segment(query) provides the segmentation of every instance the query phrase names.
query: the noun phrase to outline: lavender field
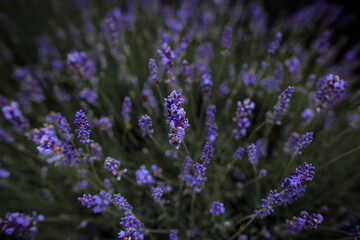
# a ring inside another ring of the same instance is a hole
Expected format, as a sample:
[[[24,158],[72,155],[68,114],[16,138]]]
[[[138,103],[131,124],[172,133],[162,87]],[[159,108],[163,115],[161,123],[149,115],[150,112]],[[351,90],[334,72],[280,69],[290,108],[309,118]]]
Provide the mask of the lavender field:
[[[360,21],[359,13],[345,1],[287,1],[201,0],[162,1],[158,0],[61,0],[41,1],[0,0],[0,239],[102,239],[143,240],[225,239],[234,240],[290,239],[360,239],[360,36],[355,32]]]

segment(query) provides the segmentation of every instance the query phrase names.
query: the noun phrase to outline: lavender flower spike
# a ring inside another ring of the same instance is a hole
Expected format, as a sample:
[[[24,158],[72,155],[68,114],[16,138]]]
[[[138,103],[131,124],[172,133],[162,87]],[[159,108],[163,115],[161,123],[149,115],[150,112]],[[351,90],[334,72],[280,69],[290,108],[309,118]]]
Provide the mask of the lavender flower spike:
[[[151,118],[147,115],[143,115],[139,120],[139,125],[143,136],[150,136],[151,138],[153,131],[153,129],[151,129],[152,125],[152,123]]]
[[[2,107],[2,111],[3,113],[5,118],[13,123],[16,130],[26,130],[29,128],[29,124],[27,120],[27,119],[24,118],[21,112],[18,108],[18,103],[13,101],[9,103],[11,104]]]
[[[303,186],[302,183],[306,181],[311,181],[313,178],[315,168],[310,164],[304,162],[303,167],[298,167],[296,170],[294,175],[290,176],[290,178],[285,178],[281,186],[282,190],[280,193],[275,190],[271,190],[269,196],[265,199],[261,199],[262,205],[262,209],[254,211],[254,215],[257,214],[257,217],[261,219],[271,214],[274,210],[274,205],[283,205],[290,204],[298,198],[302,196],[307,186]]]
[[[328,74],[327,76],[320,78],[317,84],[317,87],[315,99],[313,101],[315,106],[315,110],[318,112],[324,113],[326,109],[333,105],[340,99],[344,97],[348,83],[339,77],[339,76],[331,74]]]
[[[210,100],[209,99],[211,92],[211,88],[213,84],[213,82],[211,80],[211,76],[207,73],[206,73],[202,75],[202,78],[203,80],[201,84],[202,90],[204,95],[204,99],[206,100]]]
[[[184,110],[180,105],[184,103],[184,99],[182,98],[180,92],[179,94],[174,90],[169,96],[169,97],[164,99],[165,101],[165,107],[167,120],[166,121],[170,126],[170,133],[168,134],[171,138],[169,142],[175,146],[178,149],[183,140],[183,138],[185,134],[185,129],[189,126],[190,126],[188,123],[188,119],[185,118],[185,114],[186,114]]]
[[[124,118],[125,123],[128,128],[131,128],[130,121],[131,105],[132,105],[131,102],[130,98],[128,96],[124,98],[123,106],[122,110],[122,114]]]
[[[274,110],[272,113],[268,113],[267,116],[268,117],[270,122],[274,124],[281,125],[281,119],[286,112],[289,105],[290,99],[294,90],[294,88],[289,86],[283,93],[279,96],[277,104],[274,106]]]
[[[268,54],[271,55],[275,55],[276,50],[279,48],[280,43],[282,39],[282,33],[280,32],[278,32],[275,37],[273,41],[270,45],[268,50]]]
[[[223,37],[222,46],[224,49],[224,50],[221,54],[224,56],[228,56],[229,54],[229,50],[231,42],[232,36],[232,27],[229,25],[228,24],[225,28],[224,34]]]
[[[296,154],[294,155],[298,155],[302,154],[302,152],[298,150],[300,150],[308,146],[312,142],[313,138],[313,132],[308,133],[307,131],[306,134],[301,136],[301,138],[297,141],[296,145],[292,148],[292,151]]]
[[[295,234],[301,231],[306,227],[307,228],[317,228],[317,225],[323,222],[323,216],[320,214],[316,214],[314,213],[310,215],[306,211],[302,211],[298,217],[294,217],[290,220],[286,220],[287,226],[287,228],[291,235]]]
[[[79,138],[81,143],[86,144],[93,143],[94,141],[89,139],[90,133],[90,126],[88,122],[86,114],[81,110],[75,113],[75,120],[74,124],[80,129],[76,129],[75,132],[78,133],[78,138]]]
[[[250,144],[252,145],[248,146],[248,152],[249,162],[252,164],[258,165],[259,164],[257,152],[257,148],[255,144]]]
[[[234,120],[237,124],[236,128],[232,132],[234,135],[236,139],[237,139],[246,135],[247,131],[247,129],[250,125],[249,119],[248,118],[255,107],[255,106],[254,102],[251,102],[250,99],[246,99],[242,102],[238,101],[237,104],[238,106],[236,112],[236,116]]]
[[[216,216],[217,216],[225,212],[224,204],[220,202],[216,201],[215,200],[211,206],[210,211],[211,215],[212,214]]]
[[[158,79],[157,66],[155,60],[151,58],[149,61],[149,67],[150,75],[149,79],[150,83],[158,83]]]

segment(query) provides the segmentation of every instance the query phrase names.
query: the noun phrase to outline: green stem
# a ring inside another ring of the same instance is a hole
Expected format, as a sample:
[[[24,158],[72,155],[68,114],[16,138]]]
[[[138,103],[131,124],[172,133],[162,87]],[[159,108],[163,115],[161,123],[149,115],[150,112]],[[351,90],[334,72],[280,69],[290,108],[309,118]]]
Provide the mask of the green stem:
[[[260,192],[258,177],[257,173],[257,169],[255,163],[252,163],[252,165],[254,173],[255,177],[254,175],[255,181],[256,197],[256,201],[259,198]]]
[[[337,157],[332,159],[325,164],[320,167],[317,171],[318,172],[325,168],[326,167],[334,163],[338,160],[349,155],[354,152],[358,150],[360,150],[360,146],[359,146],[355,148],[346,153],[343,154]]]
[[[295,159],[295,153],[293,153],[293,154],[284,171],[282,175],[282,176],[281,180],[282,178],[283,180],[286,175],[290,167],[293,163]]]

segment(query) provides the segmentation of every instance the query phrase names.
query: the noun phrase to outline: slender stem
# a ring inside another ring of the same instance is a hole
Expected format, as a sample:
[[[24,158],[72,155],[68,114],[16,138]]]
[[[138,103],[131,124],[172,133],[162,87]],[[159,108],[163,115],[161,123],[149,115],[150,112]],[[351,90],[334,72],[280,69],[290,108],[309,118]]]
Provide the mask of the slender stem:
[[[262,69],[258,77],[254,87],[252,91],[252,93],[250,97],[250,100],[252,100],[255,94],[256,90],[260,83],[261,79],[262,76],[267,68],[266,67],[262,67]],[[270,55],[268,55],[266,59],[266,62],[267,64],[270,58]]]
[[[239,230],[228,240],[232,240],[234,239],[248,227],[255,219],[261,212],[262,211],[258,211],[257,214],[253,215],[251,219],[248,221],[246,225],[242,227],[240,226]]]
[[[285,179],[284,178],[286,175],[290,167],[293,163],[295,159],[295,153],[294,153],[291,158],[286,167],[284,171],[281,179]]]
[[[181,142],[183,143],[186,154],[190,157],[191,157],[190,153],[185,142],[186,141]]]
[[[191,223],[192,227],[194,227],[195,221],[195,193],[193,190],[192,194],[191,203]]]
[[[267,120],[266,118],[260,125],[256,127],[254,131],[253,130],[254,133],[261,129],[265,124],[266,124]]]
[[[165,150],[157,141],[153,136],[150,136],[151,139],[160,150],[161,150],[164,154]]]
[[[335,158],[334,158],[326,163],[327,164],[322,165],[317,171],[318,172],[325,168],[326,167],[334,163],[338,160],[349,155],[354,152],[358,150],[360,150],[360,146],[359,146],[355,148],[346,153],[343,154]]]
[[[255,163],[252,163],[252,165],[254,173],[255,177],[254,175],[255,181],[256,197],[256,201],[259,198],[260,192],[258,177],[257,173],[257,169]]]

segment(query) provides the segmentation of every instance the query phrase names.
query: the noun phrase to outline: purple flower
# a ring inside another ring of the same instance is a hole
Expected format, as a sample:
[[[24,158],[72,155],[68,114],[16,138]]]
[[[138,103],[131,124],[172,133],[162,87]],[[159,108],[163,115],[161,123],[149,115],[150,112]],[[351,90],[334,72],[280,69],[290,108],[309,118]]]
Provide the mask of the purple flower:
[[[97,97],[96,91],[93,89],[85,88],[79,92],[79,97],[86,100],[89,103],[94,103]]]
[[[57,113],[55,114],[52,113],[47,117],[47,121],[56,124],[62,136],[65,140],[67,142],[71,141],[73,138],[73,134],[71,133],[71,129],[69,124],[66,118],[61,115],[61,113]]]
[[[152,186],[153,185],[155,181],[153,177],[151,176],[150,172],[146,169],[145,165],[142,165],[139,170],[136,171],[136,176],[137,184],[141,185],[143,184]]]
[[[78,200],[81,201],[82,205],[88,208],[92,208],[93,212],[96,213],[105,213],[105,210],[110,208],[109,207],[110,203],[112,202],[111,198],[111,194],[106,192],[103,190],[101,190],[101,191],[98,195],[84,194],[83,197],[78,197]]]
[[[247,235],[246,235],[243,234],[239,235],[237,240],[248,240],[248,239]]]
[[[358,225],[355,226],[357,227],[350,229],[351,231],[350,236],[353,237],[357,237],[355,238],[360,239],[360,226]]]
[[[217,125],[215,124],[210,124],[208,127],[207,140],[211,142],[212,144],[215,141],[218,135],[217,131],[218,129]]]
[[[316,214],[314,213],[310,215],[305,211],[302,211],[298,217],[294,217],[290,220],[286,220],[287,225],[287,229],[290,233],[292,235],[297,233],[301,231],[305,228],[317,228],[317,225],[323,222],[323,216],[320,214]]]
[[[244,153],[245,153],[245,149],[240,147],[236,150],[236,151],[234,155],[234,158],[237,160],[241,160]]]
[[[324,64],[326,61],[326,56],[328,55],[330,48],[330,37],[331,33],[329,30],[325,30],[319,39],[315,42],[314,47],[314,48],[317,52],[319,55],[319,56],[316,60],[316,62],[320,64]]]
[[[210,105],[208,108],[206,115],[206,120],[205,125],[208,126],[209,126],[214,123],[215,119],[215,115],[216,109],[215,105]]]
[[[205,100],[209,100],[209,99],[211,92],[211,87],[213,84],[213,82],[211,80],[211,76],[207,73],[206,73],[202,75],[202,78],[203,80],[201,84],[203,95],[204,93],[204,98]]]
[[[170,231],[169,240],[178,240],[178,236],[177,238],[178,231],[176,230],[172,230]]]
[[[0,178],[8,178],[10,175],[11,174],[7,171],[1,168],[0,169]]]
[[[157,167],[157,166],[153,164],[152,166],[151,164],[151,170],[154,176],[161,177],[162,175],[162,169]]]
[[[190,157],[188,156],[186,156],[183,164],[182,165],[183,169],[181,175],[179,175],[179,179],[182,181],[183,180],[189,180],[191,177],[190,173],[191,165],[191,161],[192,161]]]
[[[189,65],[187,61],[185,59],[182,64],[183,68],[184,76],[186,78],[186,82],[187,84],[191,84],[192,82],[193,73],[194,67],[193,65]]]
[[[264,178],[267,174],[267,170],[265,169],[261,169],[258,177],[260,179]]]
[[[256,75],[253,69],[248,70],[250,71],[243,71],[242,74],[241,74],[245,85],[248,87],[253,87],[255,86],[258,79],[258,75]]]
[[[267,116],[268,117],[270,122],[274,124],[281,125],[281,119],[286,112],[288,107],[289,107],[290,98],[291,98],[293,91],[294,93],[294,88],[289,86],[283,93],[279,96],[277,104],[274,106],[273,110],[275,110],[271,113],[268,113]]]
[[[277,63],[276,68],[274,75],[275,76],[271,79],[264,79],[261,83],[262,86],[266,91],[271,92],[276,92],[280,91],[280,88],[279,88],[282,82],[281,80],[283,73],[283,68],[281,63]]]
[[[229,55],[229,50],[231,42],[232,36],[232,27],[229,25],[228,24],[225,28],[222,42],[222,47],[226,50],[222,52],[222,55],[227,56]]]
[[[169,82],[171,86],[175,86],[177,85],[177,81],[175,76],[173,67],[174,67],[175,54],[168,45],[167,43],[162,43],[161,48],[162,49],[157,50],[158,53],[161,58],[161,62],[162,66],[167,74],[169,78],[167,82]]]
[[[281,186],[282,190],[279,194],[276,190],[271,190],[269,196],[265,199],[261,199],[262,205],[262,210],[257,210],[253,213],[258,215],[257,217],[261,219],[269,215],[274,212],[273,207],[275,205],[283,205],[290,204],[298,198],[302,196],[307,186],[300,185],[306,181],[311,181],[313,178],[315,168],[310,164],[304,162],[303,167],[298,167],[296,170],[294,175],[290,176],[290,178],[285,178]]]
[[[295,146],[292,149],[292,151],[296,154],[294,155],[298,155],[302,154],[302,152],[298,150],[300,150],[308,146],[312,142],[313,138],[313,132],[308,133],[307,131],[306,134],[302,136],[301,137],[297,142]]]
[[[247,132],[247,128],[251,125],[248,118],[255,107],[255,106],[254,102],[251,102],[250,99],[246,99],[242,102],[238,101],[237,103],[236,118],[235,116],[234,120],[237,124],[236,128],[232,132],[236,139],[238,139],[241,137],[245,136]]]
[[[106,131],[111,137],[113,135],[112,126],[112,124],[109,117],[103,116],[96,120],[95,124],[97,125],[95,126],[100,126],[100,128],[102,131]]]
[[[79,76],[88,79],[93,77],[96,69],[94,64],[88,57],[85,52],[76,52],[76,51],[68,54],[67,59],[67,63],[70,69],[74,70]]]
[[[130,120],[131,106],[132,105],[131,102],[130,98],[128,96],[124,98],[123,106],[122,110],[122,114],[124,118],[125,123],[129,129],[130,124]]]
[[[132,207],[123,196],[119,193],[118,194],[114,194],[115,202],[117,206],[118,206],[120,210],[127,210],[132,211],[133,209]]]
[[[5,218],[4,219],[0,218],[0,229],[1,227],[3,233],[9,236],[12,236],[16,238],[27,238],[34,239],[37,232],[37,227],[38,223],[44,220],[44,216],[40,214],[39,216],[34,210],[33,215],[34,216],[25,215],[22,213],[17,212],[13,213],[7,213]]]
[[[152,125],[152,123],[151,118],[147,115],[143,115],[139,120],[139,126],[141,130],[143,136],[150,136],[151,138],[153,131],[153,129],[151,129]]]
[[[328,108],[332,106],[340,99],[345,95],[348,84],[345,80],[339,78],[341,77],[332,74],[328,74],[327,76],[320,78],[317,84],[316,96],[315,97],[313,101],[315,106],[315,110],[318,112],[324,113]]]
[[[109,171],[115,176],[117,176],[117,181],[120,181],[123,174],[127,172],[127,169],[120,170],[120,161],[118,161],[111,157],[107,157],[104,163],[104,167]]]
[[[160,201],[163,194],[163,189],[162,189],[158,187],[154,188],[153,186],[152,191],[152,196],[154,197],[155,201],[159,202]]]
[[[183,138],[185,134],[185,129],[189,126],[188,121],[189,120],[185,118],[185,112],[183,108],[181,106],[184,102],[184,98],[181,98],[181,94],[179,94],[174,90],[169,96],[169,97],[164,99],[165,101],[165,107],[167,120],[166,121],[170,126],[170,132],[167,136],[171,137],[170,142],[172,144],[178,149],[183,140]]]
[[[201,161],[202,161],[204,165],[210,163],[210,159],[212,156],[212,152],[213,154],[214,149],[212,145],[212,142],[207,142],[204,147],[203,153],[202,154]]]
[[[150,58],[149,63],[149,69],[150,73],[149,82],[152,83],[157,83],[158,81],[158,76],[156,63],[154,59]]]
[[[126,25],[124,23],[123,16],[120,9],[118,8],[114,8],[114,9],[108,12],[107,12],[106,16],[102,22],[102,28],[104,32],[104,34],[110,46],[112,54],[118,59],[122,57],[120,53],[119,48],[125,45],[123,30]]]
[[[90,126],[88,122],[86,114],[81,110],[75,113],[75,119],[74,124],[80,129],[76,129],[75,132],[78,133],[78,138],[79,138],[81,143],[86,144],[93,143],[94,141],[89,139],[90,135]]]
[[[193,165],[193,168],[195,172],[195,175],[188,179],[188,185],[194,188],[194,192],[199,193],[201,192],[201,187],[207,179],[205,176],[205,173],[206,167],[199,163],[197,163]]]
[[[285,65],[287,66],[289,71],[292,75],[293,76],[293,80],[296,82],[300,80],[298,74],[299,71],[301,67],[301,63],[299,58],[295,57],[291,58],[293,59],[288,59],[285,61]]]
[[[123,230],[118,233],[118,238],[129,239],[133,240],[132,239],[136,240],[140,239],[144,239],[144,235],[146,235],[146,232],[141,228],[145,225],[139,221],[135,216],[134,214],[128,211],[125,212],[125,217],[121,218],[122,221],[119,223],[123,226],[124,230]]]
[[[42,102],[45,100],[45,96],[42,88],[43,82],[43,78],[42,73],[41,75],[39,71],[36,71],[29,67],[24,67],[20,68],[17,68],[15,71],[14,75],[13,75],[16,80],[20,81],[21,92],[20,93],[20,101],[24,104],[30,104],[30,100],[34,101],[38,103]]]
[[[303,124],[304,123],[310,121],[314,118],[315,114],[311,108],[307,108],[302,112],[301,116]]]
[[[258,165],[259,164],[257,152],[257,148],[255,144],[252,144],[248,146],[248,154],[249,162],[252,164]]]
[[[225,212],[224,204],[220,202],[216,201],[214,201],[210,208],[210,213],[216,216],[217,216]]]
[[[271,55],[275,55],[275,53],[277,50],[279,48],[282,37],[282,33],[280,32],[278,32],[275,37],[273,41],[270,45],[268,50],[268,54]]]
[[[0,125],[0,141],[4,141],[5,142],[10,143],[14,141],[14,139],[10,133],[10,132],[2,128],[1,127]]]
[[[29,128],[29,124],[27,120],[27,119],[24,118],[21,112],[18,107],[18,103],[17,103],[13,101],[8,105],[6,105],[2,107],[2,111],[4,115],[5,118],[14,124],[14,128],[17,130],[26,130]]]

